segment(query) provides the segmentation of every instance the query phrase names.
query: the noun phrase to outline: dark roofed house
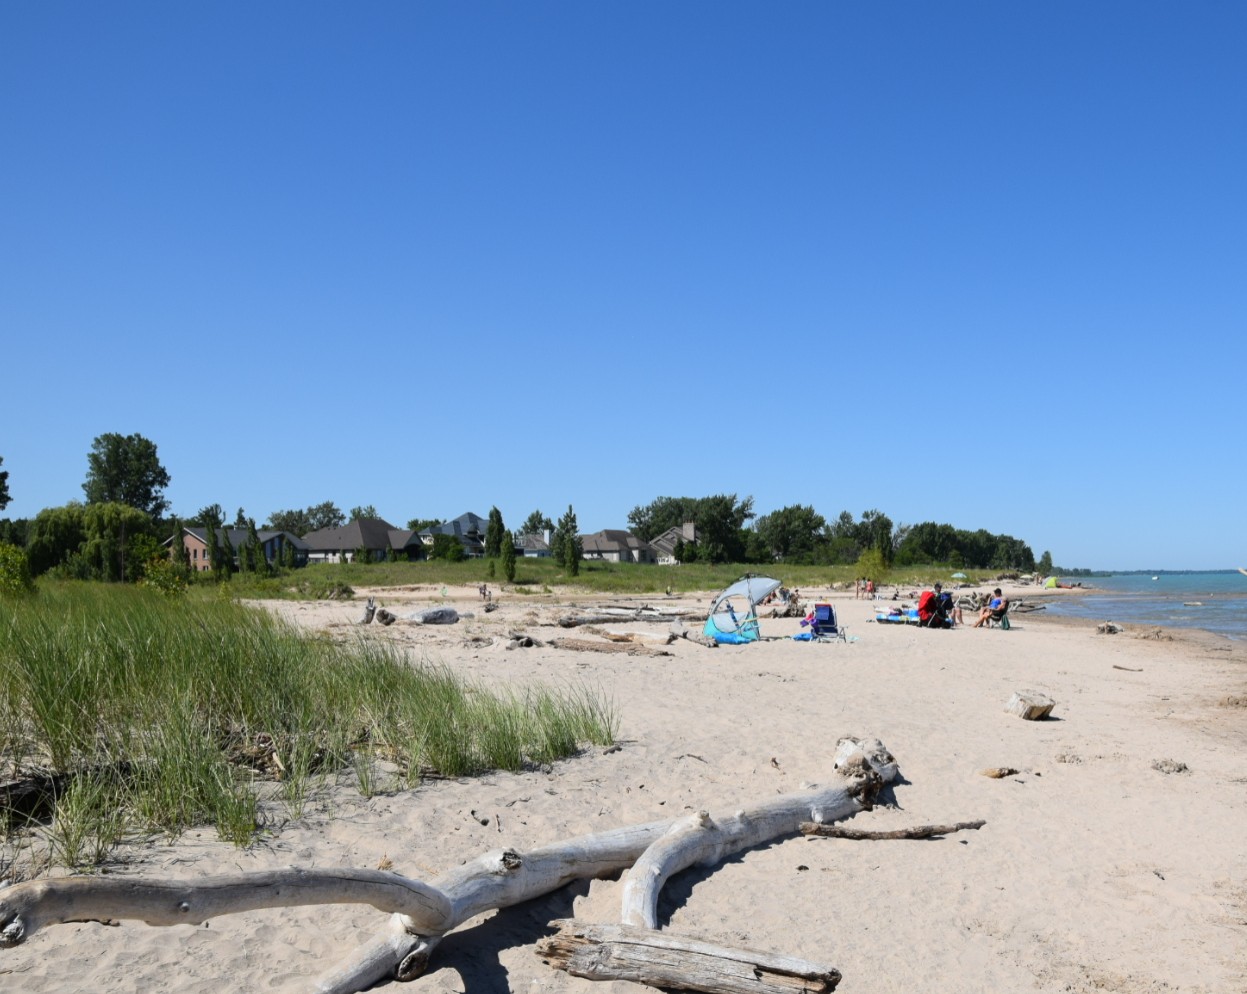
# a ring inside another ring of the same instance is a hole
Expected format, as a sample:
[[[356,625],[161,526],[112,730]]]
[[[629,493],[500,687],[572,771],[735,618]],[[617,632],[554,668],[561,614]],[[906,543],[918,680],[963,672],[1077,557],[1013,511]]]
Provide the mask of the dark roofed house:
[[[411,558],[420,558],[421,545],[414,532],[397,528],[382,519],[356,519],[344,526],[322,529],[304,536],[303,540],[308,545],[308,562],[329,562],[354,561],[358,550],[366,550],[373,561],[384,559],[391,550],[398,554],[404,554]]]
[[[295,565],[302,566],[308,561],[308,546],[302,539],[290,533],[271,529],[257,530],[257,536],[263,548],[267,561],[271,564],[279,564],[283,561],[285,546],[293,548]],[[206,528],[187,526],[182,529],[181,538],[187,554],[187,560],[193,571],[204,571],[210,569],[210,557],[208,553]],[[235,565],[240,548],[244,547],[249,538],[248,529],[223,527],[216,530],[218,546],[224,548],[224,539],[227,535],[235,553]],[[172,536],[162,544],[171,548],[174,540]]]
[[[678,564],[675,554],[676,544],[682,541],[686,546],[696,544],[698,538],[696,528],[693,522],[685,522],[680,526],[671,528],[650,540],[650,545],[656,554],[658,564],[665,565]]]
[[[593,534],[580,536],[584,559],[618,562],[656,563],[657,557],[650,545],[628,531],[608,529]]]
[[[435,536],[441,534],[453,536],[459,540],[463,547],[466,555],[471,558],[479,558],[484,556],[484,542],[486,529],[488,524],[487,520],[471,512],[466,512],[457,518],[423,530],[419,534],[419,538],[426,548],[432,548]]]

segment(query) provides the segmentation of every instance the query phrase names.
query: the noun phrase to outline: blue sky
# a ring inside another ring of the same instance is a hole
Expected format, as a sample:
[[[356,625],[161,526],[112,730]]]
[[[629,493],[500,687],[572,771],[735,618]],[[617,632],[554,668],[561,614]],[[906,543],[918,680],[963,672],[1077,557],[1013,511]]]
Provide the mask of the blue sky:
[[[827,517],[879,508],[899,524],[931,520],[1015,535],[1069,567],[1220,568],[1247,564],[1244,373],[1247,368],[1247,7],[1236,3],[371,3],[270,4],[7,4],[0,7],[0,181],[5,203],[0,231],[0,454],[10,475],[10,518],[81,498],[91,440],[104,432],[147,435],[173,479],[167,495],[181,515],[213,502],[254,515],[331,500],[344,509],[371,503],[393,523],[500,508],[512,527],[536,507],[555,518],[572,503],[583,531],[625,526],[628,511],[659,496],[753,495],[758,513],[808,503]]]

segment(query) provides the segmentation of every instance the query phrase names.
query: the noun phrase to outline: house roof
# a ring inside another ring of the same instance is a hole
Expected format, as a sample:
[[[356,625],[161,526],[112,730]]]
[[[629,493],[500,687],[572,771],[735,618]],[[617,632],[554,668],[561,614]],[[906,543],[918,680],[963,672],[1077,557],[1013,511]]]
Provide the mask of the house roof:
[[[537,552],[550,550],[550,546],[545,540],[542,534],[534,533],[531,533],[520,536],[515,542],[515,547],[522,550]]]
[[[431,540],[435,535],[442,534],[455,536],[470,551],[482,549],[485,532],[488,524],[487,520],[472,512],[466,512],[457,518],[423,530],[419,533],[422,539],[427,536]]]
[[[405,549],[412,544],[420,544],[419,537],[415,531],[408,529],[391,529],[388,534],[390,546],[393,550],[400,551]]]
[[[284,536],[285,541],[297,550],[307,551],[308,545],[304,540],[291,533],[273,529],[258,529],[257,536],[262,545],[277,536]],[[245,545],[248,539],[248,529],[223,527],[216,529],[218,541],[223,543],[224,536],[228,535],[231,546],[236,549]],[[207,541],[206,527],[185,526],[182,531],[193,536],[206,545]],[[164,544],[169,545],[174,540],[170,537]]]
[[[673,526],[649,541],[649,545],[662,556],[673,556],[677,541],[684,540],[687,544],[690,540],[686,535],[686,528],[682,526]],[[691,541],[696,541],[696,531],[694,527]]]
[[[627,530],[606,529],[592,534],[580,536],[580,541],[585,555],[596,553],[600,554],[620,552],[624,550],[633,551],[639,551],[649,549],[648,544]]]
[[[321,552],[349,551],[360,548],[366,548],[372,550],[386,550],[391,548],[390,532],[400,531],[383,519],[357,519],[342,527],[322,529],[302,537],[310,551]]]

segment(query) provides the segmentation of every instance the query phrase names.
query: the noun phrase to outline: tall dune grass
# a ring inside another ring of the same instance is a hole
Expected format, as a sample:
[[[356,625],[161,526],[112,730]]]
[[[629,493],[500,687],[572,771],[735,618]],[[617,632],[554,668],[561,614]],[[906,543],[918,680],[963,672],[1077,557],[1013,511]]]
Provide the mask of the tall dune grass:
[[[222,599],[168,599],[143,589],[75,583],[43,586],[40,597],[7,603],[0,632],[0,781],[39,772],[69,775],[46,834],[57,861],[70,865],[95,862],[128,834],[158,832],[174,837],[191,825],[214,824],[222,837],[244,845],[257,828],[263,783],[268,780],[292,816],[300,815],[318,778],[353,771],[361,791],[376,790],[379,759],[408,783],[429,772],[458,777],[493,769],[514,770],[572,755],[583,745],[610,743],[618,725],[612,705],[585,688],[495,691],[467,683],[441,667],[413,664],[388,646],[370,641],[344,645],[302,634],[270,616]]]

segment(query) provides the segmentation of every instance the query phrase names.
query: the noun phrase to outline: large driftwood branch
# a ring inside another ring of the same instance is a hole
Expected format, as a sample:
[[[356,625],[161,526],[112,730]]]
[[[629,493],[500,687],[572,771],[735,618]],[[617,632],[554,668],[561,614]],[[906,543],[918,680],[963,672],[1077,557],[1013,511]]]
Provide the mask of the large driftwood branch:
[[[154,925],[198,922],[220,915],[263,908],[336,903],[361,903],[394,913],[383,931],[316,982],[320,994],[353,994],[387,978],[412,979],[423,972],[442,935],[482,912],[508,907],[551,892],[574,880],[610,876],[629,868],[662,839],[649,862],[663,879],[684,866],[713,863],[732,853],[797,831],[802,821],[826,822],[869,807],[877,790],[897,775],[894,759],[876,741],[864,756],[857,743],[842,743],[835,762],[842,776],[828,787],[782,796],[707,825],[682,819],[621,828],[545,846],[523,854],[510,850],[488,853],[424,883],[384,871],[342,869],[273,871],[176,882],[110,878],[75,878],[26,882],[0,891],[0,944],[13,945],[31,936],[40,927],[72,920],[139,919]],[[651,919],[659,888],[630,886],[625,897]]]
[[[448,897],[428,885],[385,871],[358,869],[289,869],[170,882],[110,877],[72,877],[32,881],[0,890],[0,946],[16,945],[33,935],[40,927],[72,921],[120,919],[138,919],[152,925],[198,924],[213,917],[265,908],[354,903],[367,904],[383,911],[404,913],[433,932],[446,928],[452,909]]]
[[[723,948],[696,940],[625,925],[587,923],[574,920],[557,920],[558,934],[538,941],[537,952],[546,962],[575,976],[591,979],[622,979],[662,988],[680,988],[719,994],[820,994],[834,990],[841,977],[840,971],[791,957],[755,950]]]

